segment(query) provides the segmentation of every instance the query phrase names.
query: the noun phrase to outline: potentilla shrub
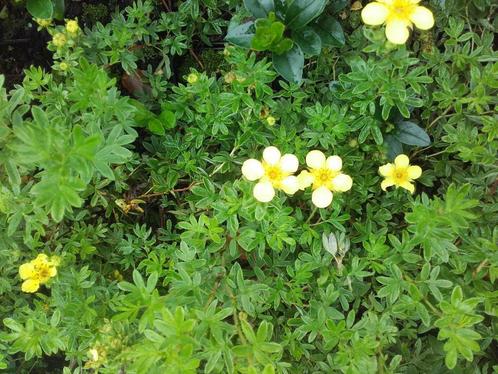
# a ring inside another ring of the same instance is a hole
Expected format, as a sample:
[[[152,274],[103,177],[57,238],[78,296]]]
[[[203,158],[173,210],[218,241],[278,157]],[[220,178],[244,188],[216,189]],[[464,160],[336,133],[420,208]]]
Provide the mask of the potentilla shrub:
[[[22,81],[13,85],[0,75],[0,367],[6,373],[299,373],[492,373],[498,370],[496,331],[498,259],[497,162],[497,53],[492,49],[496,24],[495,4],[490,0],[452,1],[379,0],[375,1],[216,1],[139,1],[116,12],[108,24],[86,23],[77,17],[37,17],[36,26],[54,55],[50,66],[25,69]],[[27,1],[31,13],[35,2],[56,10],[60,3]]]

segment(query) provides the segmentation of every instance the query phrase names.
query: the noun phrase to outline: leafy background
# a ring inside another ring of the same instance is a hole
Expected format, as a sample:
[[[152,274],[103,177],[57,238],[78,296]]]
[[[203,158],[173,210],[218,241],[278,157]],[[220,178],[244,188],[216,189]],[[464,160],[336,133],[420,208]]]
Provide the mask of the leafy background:
[[[305,55],[301,83],[283,80],[270,52],[255,52],[226,43],[232,26],[255,18],[238,1],[177,1],[139,1],[121,9],[92,7],[77,13],[69,5],[66,13],[79,15],[82,31],[74,45],[59,49],[48,43],[54,57],[49,66],[28,68],[19,80],[1,77],[0,102],[0,368],[6,372],[197,373],[491,373],[497,370],[497,201],[497,56],[495,51],[496,5],[489,0],[423,2],[435,12],[437,26],[429,32],[413,32],[408,45],[396,48],[386,43],[382,28],[363,27],[357,3],[329,0],[316,22],[332,25],[344,35],[344,41]],[[345,171],[354,178],[353,190],[335,197],[332,206],[313,214],[309,191],[290,197],[280,194],[268,205],[255,202],[251,184],[240,177],[241,162],[258,156],[267,144],[297,155],[303,164],[307,151],[316,148],[343,157]],[[413,196],[401,190],[381,191],[377,168],[402,151],[424,170]],[[42,252],[61,257],[57,278],[34,295],[21,293],[18,267]],[[71,63],[68,72],[59,71],[60,61]],[[194,84],[185,82],[191,72],[199,78]],[[269,114],[278,120],[273,127],[267,123]],[[20,12],[10,3],[7,11]]]

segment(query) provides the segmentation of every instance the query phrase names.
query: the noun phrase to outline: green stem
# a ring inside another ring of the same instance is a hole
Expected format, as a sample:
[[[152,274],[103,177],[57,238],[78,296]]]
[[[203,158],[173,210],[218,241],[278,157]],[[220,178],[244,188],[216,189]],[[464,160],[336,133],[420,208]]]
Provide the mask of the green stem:
[[[316,213],[318,209],[317,207],[314,207],[313,211],[311,213],[305,223],[306,224],[308,224],[314,216]]]

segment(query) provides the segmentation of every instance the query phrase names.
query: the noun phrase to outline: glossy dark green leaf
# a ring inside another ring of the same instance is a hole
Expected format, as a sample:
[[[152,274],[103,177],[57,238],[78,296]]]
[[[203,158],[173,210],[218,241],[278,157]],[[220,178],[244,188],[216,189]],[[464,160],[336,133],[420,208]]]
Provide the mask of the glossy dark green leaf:
[[[409,145],[418,146],[427,146],[431,143],[430,138],[424,129],[412,122],[406,121],[402,121],[397,124],[397,130],[395,136],[401,143]]]
[[[274,10],[274,4],[273,0],[244,0],[244,4],[247,10],[256,18],[266,18],[269,12]]]
[[[321,38],[311,27],[307,27],[303,29],[295,31],[292,35],[293,39],[299,46],[305,54],[313,56],[320,54],[322,46]]]
[[[293,48],[285,53],[279,55],[273,52],[273,63],[274,67],[279,74],[288,81],[294,83],[301,83],[304,65],[304,55],[300,47],[296,44]]]
[[[285,20],[286,26],[292,29],[298,29],[302,28],[319,16],[320,16],[324,9],[327,2],[327,0],[293,0],[287,8],[285,16]]]
[[[65,5],[65,0],[52,0],[54,8],[53,15],[53,17],[59,20],[60,20],[64,19]]]
[[[255,35],[254,21],[250,21],[243,24],[235,25],[230,24],[225,40],[231,43],[241,47],[247,48],[251,48],[251,42]]]
[[[320,37],[322,41],[322,46],[341,47],[345,44],[345,36],[341,25],[336,19],[326,16],[328,17],[321,17],[317,22],[312,25],[315,31]]]
[[[387,135],[384,139],[384,143],[386,147],[388,159],[393,160],[398,155],[402,153],[403,153],[402,143],[395,137],[391,135]]]
[[[27,0],[26,7],[28,11],[33,17],[38,18],[45,19],[49,19],[53,17],[54,8],[51,0]]]

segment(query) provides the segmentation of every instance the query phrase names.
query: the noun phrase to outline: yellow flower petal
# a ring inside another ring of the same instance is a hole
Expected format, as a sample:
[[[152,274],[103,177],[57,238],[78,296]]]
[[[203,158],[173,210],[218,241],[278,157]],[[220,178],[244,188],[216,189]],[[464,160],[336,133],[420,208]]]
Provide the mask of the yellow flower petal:
[[[35,268],[33,263],[29,262],[30,263],[25,263],[20,266],[19,269],[19,274],[21,278],[21,279],[26,280],[24,279],[32,278],[36,273]]]
[[[47,262],[48,262],[48,256],[46,254],[40,253],[42,254],[38,254],[36,258],[33,261],[33,262],[35,265],[39,264],[43,264]]]
[[[325,156],[321,151],[317,150],[312,150],[307,154],[306,159],[306,164],[311,168],[316,169],[322,167],[326,160]]]
[[[383,24],[386,20],[389,12],[387,7],[383,4],[378,2],[373,2],[366,5],[361,12],[361,16],[364,23],[368,25],[379,25]]]
[[[428,30],[434,26],[434,19],[433,14],[428,8],[421,6],[417,6],[413,12],[410,17],[410,21],[414,23],[416,27],[422,30]]]
[[[404,155],[405,154],[400,154],[395,158],[394,163],[397,169],[398,168],[405,168],[409,166],[409,160],[408,156]]]
[[[418,166],[414,165],[413,166],[409,166],[407,170],[408,176],[409,178],[413,180],[418,178],[420,177],[422,173],[422,169]]]
[[[379,174],[385,177],[391,177],[393,174],[395,170],[395,166],[393,164],[389,163],[379,167]]]
[[[331,203],[333,198],[333,195],[331,191],[325,187],[322,186],[315,190],[312,194],[312,201],[315,206],[319,208],[324,208],[328,207]]]
[[[264,161],[271,165],[274,165],[278,163],[281,157],[281,153],[280,152],[276,147],[272,146],[265,148],[263,152],[263,157]]]
[[[260,182],[255,185],[255,186],[253,190],[253,195],[258,201],[263,202],[268,202],[272,200],[275,195],[275,191],[271,183],[269,182]]]
[[[296,193],[299,189],[299,185],[298,178],[295,176],[289,176],[282,180],[281,187],[284,192],[290,195],[292,195]]]
[[[32,293],[36,292],[39,288],[40,284],[38,280],[32,279],[27,279],[22,283],[21,290],[24,292],[28,293]]]
[[[52,277],[56,276],[57,275],[57,271],[56,267],[53,266],[49,268],[49,276]]]
[[[264,170],[263,166],[261,162],[255,159],[248,159],[243,163],[242,168],[241,170],[244,177],[250,181],[254,181],[260,179],[264,174]]]
[[[327,158],[326,163],[327,168],[334,171],[340,171],[342,167],[342,159],[338,156],[334,155]]]
[[[386,191],[387,188],[394,185],[395,183],[394,179],[393,179],[389,177],[383,180],[381,184],[381,189],[384,191]]]
[[[282,170],[283,171],[287,173],[295,173],[297,170],[299,166],[299,162],[296,156],[292,154],[284,154],[280,159],[280,166]]]
[[[415,188],[414,184],[413,184],[408,181],[404,181],[399,184],[399,187],[401,187],[409,191],[413,194],[415,190]]]
[[[391,20],[386,23],[386,29],[385,31],[387,39],[392,43],[397,44],[404,44],[407,40],[409,36],[408,24],[406,22],[399,20]]]
[[[341,192],[345,192],[351,189],[353,183],[352,178],[348,175],[344,174],[340,174],[333,178],[332,182],[333,190]]]
[[[306,170],[304,170],[299,174],[297,178],[298,178],[299,189],[303,190],[309,187],[313,184],[314,180],[314,178],[313,174],[312,174]]]

